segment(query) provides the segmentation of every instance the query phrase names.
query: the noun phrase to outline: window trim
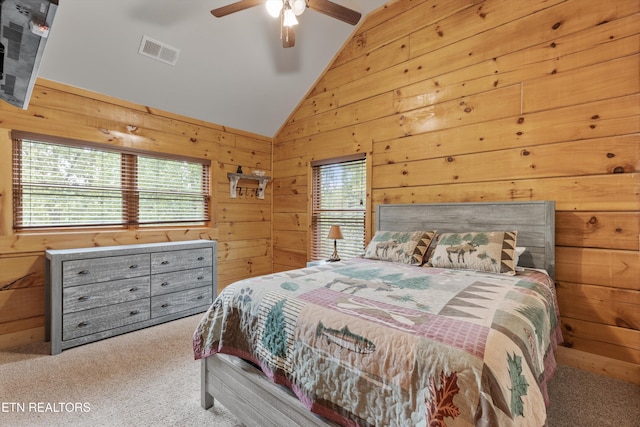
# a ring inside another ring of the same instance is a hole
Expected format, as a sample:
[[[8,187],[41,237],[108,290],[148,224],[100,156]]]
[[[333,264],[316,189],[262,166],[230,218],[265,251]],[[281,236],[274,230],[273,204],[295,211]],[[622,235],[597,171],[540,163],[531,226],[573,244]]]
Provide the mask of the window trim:
[[[49,232],[53,230],[66,230],[76,232],[99,229],[112,230],[145,230],[175,228],[210,228],[214,217],[213,180],[213,171],[211,167],[212,160],[140,149],[134,149],[127,147],[113,146],[101,143],[85,141],[16,130],[10,132],[11,154],[11,186],[13,193],[11,198],[12,214],[11,229],[18,233]],[[14,142],[23,140],[60,145],[76,148],[87,148],[121,155],[121,176],[123,180],[131,176],[123,171],[137,161],[139,156],[174,161],[183,161],[201,165],[207,169],[203,171],[203,186],[206,186],[207,193],[205,197],[205,218],[200,223],[186,224],[182,222],[142,223],[137,222],[139,195],[129,187],[121,186],[123,208],[122,206],[123,218],[127,210],[126,218],[132,218],[131,211],[135,209],[134,222],[126,221],[116,224],[97,224],[30,226],[18,226],[17,216],[21,207],[15,204],[22,199],[17,188],[22,189],[22,184],[16,185],[16,167],[22,167],[22,162],[15,164],[14,151]],[[128,188],[130,194],[125,194]]]

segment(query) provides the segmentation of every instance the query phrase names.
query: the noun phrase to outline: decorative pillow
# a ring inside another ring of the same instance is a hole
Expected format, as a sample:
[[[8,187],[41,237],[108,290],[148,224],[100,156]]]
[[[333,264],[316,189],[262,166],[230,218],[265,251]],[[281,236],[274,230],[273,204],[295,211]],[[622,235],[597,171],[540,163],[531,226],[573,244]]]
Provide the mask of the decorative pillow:
[[[516,272],[517,271],[524,271],[524,267],[519,267],[519,257],[523,254],[526,249],[526,247],[516,247],[515,250],[514,263]]]
[[[517,236],[517,231],[511,232],[479,232],[445,233],[441,234],[435,249],[431,256],[430,263],[433,267],[474,270],[515,275],[515,252]]]
[[[416,231],[408,232],[386,231],[377,231],[367,247],[363,256],[364,258],[395,262],[407,264],[416,264],[421,265],[425,260],[425,255],[436,232],[434,231]]]

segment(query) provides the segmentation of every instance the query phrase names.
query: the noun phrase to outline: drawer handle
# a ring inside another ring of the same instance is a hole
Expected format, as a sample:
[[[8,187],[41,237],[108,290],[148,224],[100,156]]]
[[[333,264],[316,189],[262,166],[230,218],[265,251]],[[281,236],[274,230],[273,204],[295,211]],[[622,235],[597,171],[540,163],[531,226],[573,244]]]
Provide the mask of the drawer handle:
[[[76,326],[80,327],[80,328],[89,326],[90,322],[84,321],[82,322],[81,322]]]
[[[164,265],[168,265],[169,263],[170,262],[166,260],[164,261],[163,261],[159,264]]]
[[[85,275],[89,274],[89,270],[82,270],[77,273],[80,275]]]
[[[140,289],[137,287],[133,287],[128,291],[133,292],[137,291]]]
[[[164,282],[159,286],[165,287],[169,285],[169,282]]]
[[[163,308],[165,308],[169,306],[171,304],[167,303],[165,303],[160,306]]]
[[[137,269],[139,266],[136,264],[132,265],[128,268],[133,269]]]
[[[199,276],[198,275],[197,280],[203,280],[204,278],[204,276]]]
[[[205,259],[203,258],[205,257],[201,256],[197,258],[198,261],[202,261]]]
[[[128,313],[132,316],[139,314],[139,311],[137,310],[133,310]]]
[[[79,301],[86,301],[90,299],[90,296],[82,296],[77,299]]]

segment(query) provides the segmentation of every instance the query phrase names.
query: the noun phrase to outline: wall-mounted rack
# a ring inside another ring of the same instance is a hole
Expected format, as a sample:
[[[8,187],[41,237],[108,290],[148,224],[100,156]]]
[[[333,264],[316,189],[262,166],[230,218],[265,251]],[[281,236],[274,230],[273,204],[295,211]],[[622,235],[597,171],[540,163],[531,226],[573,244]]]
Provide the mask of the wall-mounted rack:
[[[271,179],[271,177],[248,174],[238,173],[228,173],[227,175],[230,181],[230,198],[236,198],[238,190],[238,183],[240,179],[244,179],[258,181],[258,188],[255,189],[255,192],[258,199],[264,199],[264,193],[267,182]]]

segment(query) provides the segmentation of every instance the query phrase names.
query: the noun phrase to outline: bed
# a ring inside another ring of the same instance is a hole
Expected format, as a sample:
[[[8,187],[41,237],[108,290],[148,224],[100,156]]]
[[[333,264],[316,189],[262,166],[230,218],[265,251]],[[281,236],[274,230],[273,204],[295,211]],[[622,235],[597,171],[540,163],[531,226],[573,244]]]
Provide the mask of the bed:
[[[464,426],[546,425],[547,383],[555,370],[554,349],[562,341],[554,286],[555,206],[553,201],[378,205],[375,214],[376,231],[363,257],[242,280],[224,289],[202,319],[193,337],[195,358],[201,359],[201,407],[210,408],[216,399],[247,426],[405,425]]]

